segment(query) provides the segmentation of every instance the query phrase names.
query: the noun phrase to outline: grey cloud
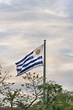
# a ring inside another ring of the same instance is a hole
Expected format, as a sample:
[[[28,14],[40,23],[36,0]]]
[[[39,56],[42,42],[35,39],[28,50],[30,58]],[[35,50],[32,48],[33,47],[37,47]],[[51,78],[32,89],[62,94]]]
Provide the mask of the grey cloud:
[[[50,10],[54,12],[58,15],[59,14],[60,15],[61,14],[65,14],[63,15],[68,14],[71,18],[73,15],[72,8],[72,4],[73,4],[72,0],[60,0],[62,1],[57,0],[53,1],[55,0],[48,1],[48,0],[43,1],[45,0],[42,0],[42,2],[38,0],[26,0],[28,1],[24,0],[20,0],[16,1],[15,0],[11,1],[11,2],[10,6],[8,3],[8,5],[4,3],[0,4],[0,10],[3,11],[15,11],[13,12],[17,11],[28,10],[33,10],[31,11],[40,9],[45,10],[45,9]]]
[[[53,73],[48,75],[50,76],[47,76],[51,79],[55,79],[58,82],[65,85],[65,87],[69,87],[73,80],[71,76],[72,74],[72,68],[70,68],[70,63],[73,63],[73,56],[70,56],[70,53],[73,53],[73,22],[71,21],[72,15],[72,8],[70,8],[72,1],[70,0],[70,2],[68,5],[68,0],[60,0],[62,1],[56,0],[50,0],[52,1],[47,0],[43,1],[45,0],[40,1],[38,0],[19,0],[17,1],[13,0],[9,3],[11,4],[5,4],[7,3],[0,4],[0,47],[1,55],[0,53],[1,60],[0,60],[2,64],[6,66],[7,69],[11,68],[11,73],[14,75],[15,75],[16,71],[14,71],[14,66],[15,68],[14,63],[21,58],[23,58],[27,53],[31,51],[37,47],[41,44],[42,44],[44,39],[48,40],[47,41],[47,71],[48,73],[50,69],[52,72]],[[66,69],[66,62],[69,67],[69,68]],[[64,71],[63,65],[65,66],[65,70]],[[13,74],[12,71],[13,71],[15,72]],[[61,13],[60,14],[60,15],[57,14]],[[60,70],[63,69],[63,71]],[[60,5],[61,2],[61,7]],[[67,72],[67,77],[66,75]],[[60,76],[60,81],[59,79]],[[63,3],[63,7],[62,5]],[[65,17],[64,15],[65,13]]]
[[[1,11],[0,16],[1,14],[0,19],[0,20],[4,22],[4,20],[9,21],[14,20],[10,23],[15,23],[16,22],[17,24],[17,21],[30,21],[28,22],[32,21],[31,22],[39,20],[40,21],[45,21],[43,20],[47,21],[51,21],[49,20],[53,21],[54,19],[62,19],[60,17],[58,18],[56,16],[43,12],[42,12],[38,10],[39,11],[37,14],[37,11],[26,11],[20,12],[22,11],[16,12],[4,12],[2,13]]]
[[[50,4],[50,2],[46,0],[47,1],[42,0],[42,2],[37,0],[26,0],[28,1],[24,0],[20,0],[16,1],[15,0],[11,1],[11,2],[10,6],[4,3],[1,4],[2,7],[0,8],[6,10],[7,8],[7,11],[10,7],[11,11],[16,10],[17,11],[25,9],[29,10],[27,9],[32,9],[36,7],[37,5],[37,7],[41,6],[45,7],[44,6],[48,6],[49,5],[50,6],[49,2]],[[45,4],[46,5],[44,5],[44,4]]]

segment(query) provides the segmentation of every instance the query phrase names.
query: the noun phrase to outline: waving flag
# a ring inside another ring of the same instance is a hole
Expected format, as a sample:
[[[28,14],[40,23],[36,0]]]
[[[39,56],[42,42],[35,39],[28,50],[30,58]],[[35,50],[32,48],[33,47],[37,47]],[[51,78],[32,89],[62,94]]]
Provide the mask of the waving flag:
[[[33,51],[27,55],[22,59],[16,63],[16,64],[17,74],[18,72],[17,76],[19,76],[25,73],[34,68],[39,66],[43,66],[43,54],[44,48],[44,44],[40,46]]]

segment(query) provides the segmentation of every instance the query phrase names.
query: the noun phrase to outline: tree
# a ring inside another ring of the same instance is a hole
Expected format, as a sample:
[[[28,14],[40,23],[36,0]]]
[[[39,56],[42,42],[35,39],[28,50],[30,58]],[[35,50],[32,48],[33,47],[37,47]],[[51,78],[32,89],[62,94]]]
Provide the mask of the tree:
[[[34,109],[39,110],[72,110],[73,108],[73,92],[71,91],[63,90],[62,85],[57,84],[55,81],[48,81],[47,83],[43,84],[42,85],[43,79],[43,78],[37,74],[36,73],[30,74],[32,73],[27,73],[23,78],[25,81],[25,83],[21,85],[24,90],[23,92],[21,89],[11,89],[11,86],[16,83],[7,83],[6,84],[5,79],[9,77],[5,76],[4,80],[2,76],[1,79],[2,77],[1,81],[1,85],[2,89],[1,92],[4,97],[3,101],[7,103],[9,102],[9,103],[11,107],[12,110],[15,104],[17,106],[24,109],[25,110],[36,110]],[[45,100],[45,104],[43,101],[43,87],[45,90],[45,95],[46,99]],[[2,75],[2,72],[1,73]]]
[[[0,84],[5,81],[5,79],[9,77],[7,72],[5,71],[6,72],[2,72],[2,67],[0,65]]]
[[[22,105],[25,110],[29,108],[31,105],[32,107],[32,104],[36,102],[38,100],[39,100],[40,95],[42,91],[38,89],[38,85],[41,84],[42,80],[42,76],[41,78],[38,74],[32,73],[34,74],[28,73],[27,73],[25,77],[23,75],[23,79],[26,80],[25,84],[21,84],[21,85],[24,89],[26,92],[25,91],[24,101],[21,101],[24,103],[19,102],[21,105],[22,103]]]
[[[20,92],[22,90],[15,89],[17,90],[14,90],[10,88],[8,88],[8,90],[7,88],[5,92],[4,90],[4,95],[3,102],[8,103],[10,103],[11,110],[12,110],[14,105],[16,104],[16,100],[18,100],[18,96],[19,98]]]
[[[40,104],[42,110],[43,106],[44,106],[46,107],[43,109],[48,110],[65,110],[65,108],[69,107],[67,108],[71,107],[72,108],[71,102],[73,101],[73,92],[63,90],[61,85],[57,84],[53,81],[50,81],[47,83],[39,86],[39,89],[42,89],[44,87],[46,91],[46,98],[45,105],[44,105],[42,101],[42,104]]]
[[[6,79],[8,79],[12,76],[7,73],[9,72],[4,71],[2,67],[0,65],[0,97],[2,95],[5,88],[4,89],[5,85],[9,85],[10,84],[6,84]],[[5,104],[2,103],[1,105],[3,106]],[[1,103],[2,101],[2,97],[0,101]],[[7,89],[7,86],[6,87]]]
[[[39,86],[38,87],[38,88],[43,90],[43,88],[45,88],[46,94],[45,93],[46,97],[45,104],[41,104],[44,106],[46,107],[43,109],[47,110],[45,109],[50,109],[50,108],[55,110],[56,107],[55,106],[56,98],[57,94],[61,93],[62,91],[62,86],[58,84],[57,85],[54,81],[50,81],[46,83]],[[42,95],[41,98],[43,97]],[[43,103],[43,102],[42,101],[42,103]],[[42,106],[42,108],[43,108],[43,107]]]

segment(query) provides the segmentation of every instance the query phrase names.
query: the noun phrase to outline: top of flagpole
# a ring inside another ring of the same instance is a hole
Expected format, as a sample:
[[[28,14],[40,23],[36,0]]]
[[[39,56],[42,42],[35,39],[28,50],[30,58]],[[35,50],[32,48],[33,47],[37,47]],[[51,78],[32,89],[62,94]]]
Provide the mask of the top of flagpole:
[[[45,39],[44,42],[46,41]]]

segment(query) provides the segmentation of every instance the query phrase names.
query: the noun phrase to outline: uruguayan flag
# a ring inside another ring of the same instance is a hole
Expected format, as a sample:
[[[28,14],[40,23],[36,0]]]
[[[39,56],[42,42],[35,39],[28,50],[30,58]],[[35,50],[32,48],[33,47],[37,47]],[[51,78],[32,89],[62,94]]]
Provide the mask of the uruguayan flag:
[[[27,55],[21,60],[16,63],[16,67],[18,75],[17,73],[17,76],[23,75],[21,74],[25,73],[30,70],[34,68],[39,66],[43,66],[43,55],[44,45],[42,45],[40,46],[33,51]]]

